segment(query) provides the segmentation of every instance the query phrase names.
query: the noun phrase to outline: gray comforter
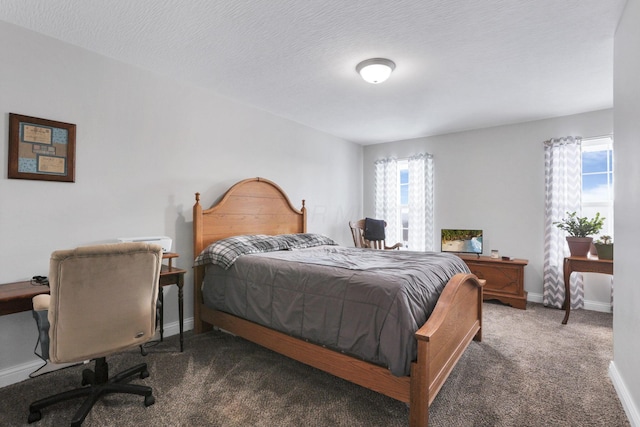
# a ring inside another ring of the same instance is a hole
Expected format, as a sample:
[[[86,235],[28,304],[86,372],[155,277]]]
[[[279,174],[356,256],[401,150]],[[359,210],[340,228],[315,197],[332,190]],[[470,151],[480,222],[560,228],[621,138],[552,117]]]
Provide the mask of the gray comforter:
[[[240,256],[228,270],[215,265],[208,265],[203,287],[204,302],[208,307],[233,314],[271,328],[363,359],[389,368],[395,376],[409,375],[411,362],[416,358],[416,341],[413,335],[425,322],[431,313],[444,286],[456,273],[469,271],[465,263],[458,257],[450,254],[401,251],[383,251],[332,246],[322,246],[313,248],[290,251],[280,251]]]

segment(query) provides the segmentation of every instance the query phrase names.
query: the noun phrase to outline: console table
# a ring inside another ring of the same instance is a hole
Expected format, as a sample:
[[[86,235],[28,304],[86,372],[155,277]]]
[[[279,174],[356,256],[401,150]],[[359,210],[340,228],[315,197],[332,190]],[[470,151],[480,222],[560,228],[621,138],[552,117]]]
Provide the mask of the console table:
[[[503,260],[500,258],[492,258],[488,256],[481,256],[459,255],[467,265],[473,274],[480,279],[485,279],[486,283],[483,289],[483,299],[488,300],[495,299],[519,309],[526,309],[527,293],[524,289],[524,267],[528,264],[528,260],[523,259]]]
[[[32,310],[32,298],[37,295],[51,292],[48,285],[32,285],[30,280],[12,283],[0,284],[0,315],[5,315]],[[180,332],[180,351],[183,352],[183,295],[184,277],[186,270],[180,269],[172,266],[172,259],[180,255],[173,253],[164,253],[163,258],[168,260],[168,265],[162,265],[159,281],[160,288],[173,284],[177,285],[178,289],[179,326]],[[162,341],[163,335],[163,305],[161,305],[160,312],[160,335]],[[163,293],[160,289],[159,293],[159,299],[162,304],[163,301]]]
[[[564,258],[564,272],[565,294],[565,299],[562,307],[565,309],[565,315],[562,324],[567,324],[571,308],[570,287],[570,277],[573,272],[586,272],[599,273],[613,275],[613,260],[600,259],[592,256],[582,257],[577,257],[572,256]]]

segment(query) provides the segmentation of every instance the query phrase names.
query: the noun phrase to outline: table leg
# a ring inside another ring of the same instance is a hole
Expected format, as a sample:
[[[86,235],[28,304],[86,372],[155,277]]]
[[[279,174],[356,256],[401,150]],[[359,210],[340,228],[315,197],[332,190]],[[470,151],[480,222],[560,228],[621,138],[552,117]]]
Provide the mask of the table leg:
[[[180,351],[183,352],[183,319],[184,315],[183,308],[183,291],[184,279],[183,275],[180,275],[177,285],[178,287],[178,292],[179,314],[179,319],[180,341]]]
[[[562,324],[565,325],[567,324],[570,313],[571,306],[570,283],[570,279],[572,271],[571,270],[571,264],[569,260],[565,258],[563,271],[564,275],[565,289],[565,296],[563,306],[565,310],[565,315]]]

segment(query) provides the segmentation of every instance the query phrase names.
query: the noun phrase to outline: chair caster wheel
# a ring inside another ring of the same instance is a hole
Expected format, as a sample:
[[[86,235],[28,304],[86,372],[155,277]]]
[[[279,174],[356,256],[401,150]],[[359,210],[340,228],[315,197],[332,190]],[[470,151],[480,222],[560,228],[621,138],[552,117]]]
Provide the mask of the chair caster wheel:
[[[140,372],[140,379],[144,379],[148,377],[150,375],[147,369],[145,369]]]
[[[84,369],[86,370],[83,370],[82,375],[81,386],[92,384],[95,382],[95,374],[92,370],[88,369]]]
[[[41,411],[37,410],[36,411],[30,412],[28,418],[28,423],[30,424],[32,423],[40,420],[42,416]]]
[[[155,397],[152,395],[145,397],[144,402],[145,407],[147,407],[153,405],[155,402]]]

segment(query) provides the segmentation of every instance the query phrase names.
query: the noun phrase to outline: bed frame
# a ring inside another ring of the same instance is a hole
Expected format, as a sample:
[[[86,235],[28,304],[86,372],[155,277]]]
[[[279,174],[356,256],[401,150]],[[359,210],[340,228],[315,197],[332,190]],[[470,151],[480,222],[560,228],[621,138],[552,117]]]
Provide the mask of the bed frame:
[[[412,364],[410,376],[398,377],[391,374],[386,368],[301,340],[229,314],[207,308],[203,304],[201,285],[204,275],[204,266],[194,268],[194,333],[201,333],[214,327],[223,329],[286,356],[390,397],[409,404],[409,424],[413,427],[424,427],[428,425],[429,406],[459,359],[472,340],[480,341],[482,328],[482,287],[485,282],[470,274],[457,274],[446,285],[430,318],[415,334],[418,344],[417,360]],[[219,202],[209,209],[203,210],[200,204],[200,193],[195,193],[196,202],[193,208],[194,257],[211,243],[223,238],[245,234],[265,234],[270,235],[306,232],[306,211],[304,199],[300,210],[296,209],[279,186],[265,178],[252,178],[238,182],[227,191]]]

